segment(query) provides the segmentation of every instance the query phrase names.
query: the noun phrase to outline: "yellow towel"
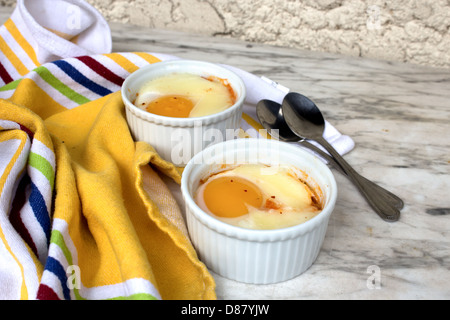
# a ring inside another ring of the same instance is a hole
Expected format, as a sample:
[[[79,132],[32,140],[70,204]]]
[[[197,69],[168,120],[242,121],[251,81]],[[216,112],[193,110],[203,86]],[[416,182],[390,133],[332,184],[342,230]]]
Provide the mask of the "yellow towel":
[[[7,205],[2,207],[0,225],[0,261],[4,270],[0,275],[0,283],[8,283],[10,291],[0,286],[0,294],[3,298],[42,299],[215,299],[215,283],[207,269],[199,260],[188,238],[181,213],[173,197],[158,175],[165,174],[179,183],[181,176],[176,167],[160,158],[151,146],[142,142],[134,142],[127,125],[120,93],[117,89],[102,97],[96,97],[98,88],[74,76],[76,70],[81,70],[81,59],[70,58],[38,67],[23,78],[1,88],[0,93],[4,99],[0,101],[0,147],[4,155],[0,159],[1,177],[0,194]],[[156,58],[144,53],[116,53],[88,57],[121,79],[144,64],[158,62]],[[91,70],[89,74],[84,71],[84,77],[101,85],[100,76]],[[59,70],[70,70],[70,75]]]

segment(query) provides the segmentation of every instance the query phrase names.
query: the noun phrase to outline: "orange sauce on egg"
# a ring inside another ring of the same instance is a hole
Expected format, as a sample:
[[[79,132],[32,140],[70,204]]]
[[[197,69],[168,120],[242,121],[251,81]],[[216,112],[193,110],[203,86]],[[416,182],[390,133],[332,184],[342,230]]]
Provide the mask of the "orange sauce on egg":
[[[230,103],[232,104],[236,103],[237,99],[237,96],[235,92],[228,81],[228,80],[212,76],[205,78],[206,79],[209,81],[214,82],[220,82],[227,90],[229,94],[230,98]]]

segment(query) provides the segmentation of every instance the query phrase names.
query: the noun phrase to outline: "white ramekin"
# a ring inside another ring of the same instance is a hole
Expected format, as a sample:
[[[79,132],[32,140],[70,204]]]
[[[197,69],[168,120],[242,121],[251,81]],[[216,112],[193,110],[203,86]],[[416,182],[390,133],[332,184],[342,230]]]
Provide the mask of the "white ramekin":
[[[122,86],[121,93],[125,106],[127,121],[131,132],[135,141],[143,141],[152,145],[162,158],[182,167],[197,153],[212,144],[226,140],[232,136],[231,132],[240,129],[243,104],[246,96],[246,88],[239,76],[227,69],[215,64],[201,61],[185,60],[170,60],[149,65],[139,69],[127,77]],[[132,102],[136,99],[136,94],[143,85],[151,79],[176,72],[189,73],[204,76],[215,76],[227,80],[237,95],[237,101],[233,106],[221,112],[203,117],[189,118],[177,118],[155,115],[135,106]]]
[[[181,190],[186,206],[186,217],[189,234],[200,258],[210,270],[226,278],[246,283],[265,284],[281,282],[298,276],[310,267],[317,258],[325,236],[330,215],[334,208],[337,196],[337,186],[333,174],[321,160],[296,146],[275,140],[257,139],[236,139],[213,145],[198,154],[187,164],[182,175]],[[252,230],[233,226],[218,220],[201,210],[192,198],[201,180],[222,168],[224,163],[229,165],[247,163],[261,163],[271,165],[292,165],[303,171],[310,182],[319,186],[323,194],[324,208],[319,214],[310,220],[296,226],[273,230]]]

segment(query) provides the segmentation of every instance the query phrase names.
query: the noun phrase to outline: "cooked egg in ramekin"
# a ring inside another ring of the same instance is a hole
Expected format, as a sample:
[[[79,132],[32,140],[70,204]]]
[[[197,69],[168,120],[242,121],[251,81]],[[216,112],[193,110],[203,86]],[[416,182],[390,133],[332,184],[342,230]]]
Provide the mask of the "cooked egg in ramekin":
[[[189,73],[172,73],[150,80],[139,89],[134,105],[156,115],[181,118],[202,117],[223,111],[235,104],[236,100],[236,94],[227,79],[211,76],[206,77]]]
[[[134,140],[146,142],[152,146],[164,160],[170,161],[177,166],[184,167],[194,154],[219,141],[226,140],[230,135],[226,132],[240,129],[244,101],[246,97],[246,88],[242,79],[232,71],[220,65],[202,61],[182,60],[177,59],[160,62],[142,67],[128,76],[122,86],[121,93],[128,125]],[[209,136],[211,132],[223,139],[213,139]]]
[[[246,283],[261,284],[275,283],[291,279],[306,271],[317,258],[326,234],[329,218],[334,208],[337,196],[337,186],[333,175],[329,168],[319,159],[298,146],[274,140],[249,138],[232,140],[212,145],[194,156],[184,169],[181,184],[181,188],[186,210],[186,220],[190,238],[201,260],[211,270],[222,277]]]
[[[201,209],[220,220],[233,225],[245,228],[262,230],[282,228],[293,226],[309,220],[318,214],[322,209],[321,192],[319,188],[314,189],[302,180],[300,170],[291,166],[283,166],[272,168],[262,164],[245,164],[213,174],[205,180],[202,180],[198,189],[195,194],[195,200]]]

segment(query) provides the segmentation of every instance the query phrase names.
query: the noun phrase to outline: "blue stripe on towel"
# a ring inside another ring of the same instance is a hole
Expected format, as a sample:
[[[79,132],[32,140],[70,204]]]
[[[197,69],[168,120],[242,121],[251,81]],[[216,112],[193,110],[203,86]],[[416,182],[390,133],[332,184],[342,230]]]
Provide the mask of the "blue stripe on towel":
[[[101,96],[105,96],[113,92],[110,90],[94,82],[86,77],[70,64],[66,61],[62,60],[59,60],[51,62],[56,65],[69,76],[75,81],[93,92]]]
[[[46,263],[45,270],[51,272],[57,276],[61,283],[61,285],[63,292],[64,298],[67,300],[71,300],[70,291],[67,285],[67,276],[66,272],[60,262],[54,258],[50,256],[49,256]]]
[[[31,182],[31,193],[29,198],[29,202],[32,209],[34,213],[36,218],[41,226],[45,234],[47,239],[48,244],[50,239],[51,224],[49,214],[44,198],[35,184]]]

